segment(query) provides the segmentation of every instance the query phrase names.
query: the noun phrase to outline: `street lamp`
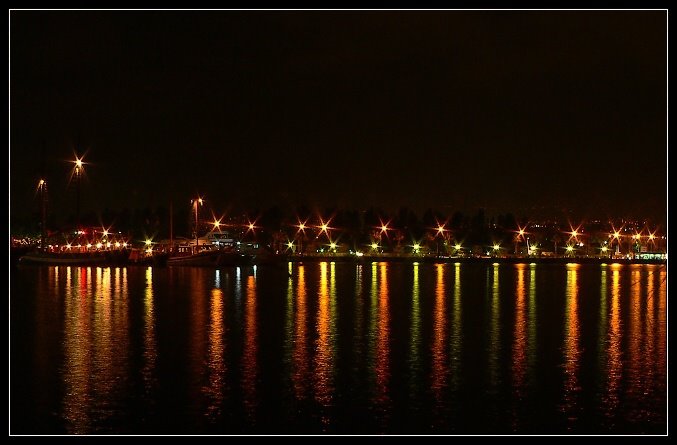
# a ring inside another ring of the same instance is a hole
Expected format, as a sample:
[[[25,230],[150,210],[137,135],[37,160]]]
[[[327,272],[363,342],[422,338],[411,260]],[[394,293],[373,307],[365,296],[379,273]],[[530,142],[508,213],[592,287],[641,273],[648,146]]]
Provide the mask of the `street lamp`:
[[[81,178],[84,173],[84,163],[83,161],[84,157],[78,157],[76,153],[75,157],[73,170],[71,174],[71,179],[74,175],[76,184],[76,231],[79,231],[80,223],[80,186]]]
[[[40,192],[41,200],[41,249],[44,250],[45,248],[46,226],[46,215],[47,193],[47,183],[45,179],[40,179],[38,185],[38,191]]]

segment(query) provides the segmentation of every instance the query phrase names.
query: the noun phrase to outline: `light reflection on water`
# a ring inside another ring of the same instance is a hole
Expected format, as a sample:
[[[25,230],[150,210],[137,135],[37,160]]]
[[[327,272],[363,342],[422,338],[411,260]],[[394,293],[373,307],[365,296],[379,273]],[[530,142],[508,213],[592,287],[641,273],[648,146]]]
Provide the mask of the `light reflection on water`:
[[[12,382],[36,394],[18,399],[12,394],[11,432],[55,433],[216,432],[441,433],[588,432],[593,433],[664,432],[666,424],[667,273],[664,266],[574,265],[561,266],[363,263],[320,263],[290,264],[282,268],[169,269],[165,268],[37,267],[19,268],[13,280],[22,286],[11,297],[13,332],[35,332],[30,336],[12,336]]]
[[[567,264],[566,306],[565,313],[565,329],[564,362],[565,381],[564,386],[564,402],[563,411],[567,421],[567,429],[571,429],[578,419],[580,409],[578,403],[578,399],[581,388],[579,382],[580,355],[579,338],[580,334],[579,315],[579,295],[578,272],[580,265],[576,264]]]

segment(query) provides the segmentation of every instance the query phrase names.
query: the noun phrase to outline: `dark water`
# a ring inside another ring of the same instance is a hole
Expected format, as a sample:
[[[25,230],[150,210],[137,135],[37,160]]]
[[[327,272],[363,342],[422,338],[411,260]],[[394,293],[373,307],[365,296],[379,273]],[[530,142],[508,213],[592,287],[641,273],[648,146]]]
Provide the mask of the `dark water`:
[[[296,434],[312,433],[367,434],[567,434],[665,434],[667,430],[666,356],[667,324],[666,266],[656,265],[567,265],[387,264],[309,263],[280,268],[177,268],[19,267],[11,271],[10,330],[10,434],[230,434],[253,433]]]

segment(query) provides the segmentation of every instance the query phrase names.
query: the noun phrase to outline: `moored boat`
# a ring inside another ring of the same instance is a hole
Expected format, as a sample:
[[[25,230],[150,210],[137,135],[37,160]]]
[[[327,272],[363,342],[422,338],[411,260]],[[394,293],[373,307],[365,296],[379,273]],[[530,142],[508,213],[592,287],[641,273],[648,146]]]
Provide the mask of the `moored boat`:
[[[109,264],[124,264],[128,258],[129,252],[125,250],[80,252],[78,251],[71,252],[57,251],[59,252],[35,250],[24,255],[19,258],[19,264],[35,264],[58,265],[86,265]]]
[[[174,255],[167,258],[166,263],[169,266],[209,266],[214,267],[244,265],[250,263],[250,256],[231,248],[222,248],[210,246],[201,246],[201,250],[197,251],[194,249],[181,249]]]

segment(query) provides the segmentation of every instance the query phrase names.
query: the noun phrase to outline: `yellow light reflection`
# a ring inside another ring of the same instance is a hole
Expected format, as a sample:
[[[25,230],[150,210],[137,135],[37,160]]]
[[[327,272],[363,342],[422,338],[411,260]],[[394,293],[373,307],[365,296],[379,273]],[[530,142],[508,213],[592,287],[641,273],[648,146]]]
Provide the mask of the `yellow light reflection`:
[[[491,310],[489,338],[489,355],[488,359],[489,381],[490,385],[494,391],[498,384],[499,374],[498,365],[499,361],[500,341],[500,299],[499,276],[499,264],[493,264],[492,294],[490,306]]]
[[[320,262],[320,280],[317,322],[316,321],[317,332],[316,353],[314,365],[314,380],[315,400],[324,408],[330,406],[333,398],[333,377],[332,373],[333,365],[333,356],[331,348],[331,334],[330,329],[331,317],[328,272],[327,270],[328,262]],[[328,417],[321,413],[323,424],[329,421]]]
[[[210,324],[208,338],[208,358],[207,362],[208,372],[208,384],[205,390],[207,398],[206,416],[209,421],[214,422],[220,418],[222,413],[221,407],[223,402],[224,397],[223,390],[226,367],[224,357],[224,347],[223,293],[220,288],[216,287],[211,290],[210,307]]]
[[[512,365],[513,389],[517,400],[521,400],[523,396],[523,390],[526,362],[527,335],[526,316],[526,293],[525,280],[526,264],[515,264],[517,271],[516,297],[515,312],[515,322],[512,351]]]
[[[94,359],[92,355],[92,336],[80,334],[91,330],[91,319],[89,314],[90,306],[86,291],[79,286],[80,276],[80,268],[67,267],[64,331],[64,369],[63,373],[64,391],[61,416],[64,420],[66,432],[70,434],[88,433],[92,421],[91,417],[90,404],[93,382],[90,378]]]
[[[410,334],[410,352],[409,356],[410,374],[410,386],[411,392],[415,394],[415,390],[420,384],[420,367],[421,327],[420,300],[419,269],[418,263],[414,263],[413,268],[412,308]]]
[[[641,306],[642,275],[641,270],[642,266],[634,264],[630,266],[631,270],[630,276],[631,276],[630,298],[629,307],[630,311],[629,316],[629,334],[628,359],[627,361],[628,379],[624,379],[628,384],[625,390],[631,394],[637,394],[640,389],[640,381],[642,377],[640,376],[639,369],[642,360],[641,356],[646,355],[647,351],[643,350],[639,351],[642,340],[642,333],[640,316]]]
[[[294,392],[297,399],[306,399],[308,388],[307,384],[310,380],[307,348],[308,348],[307,320],[306,295],[305,266],[299,263],[297,271],[297,287],[295,327],[294,337],[293,366],[294,371],[292,377]]]
[[[531,381],[532,380],[535,373],[535,362],[537,354],[537,329],[536,296],[536,273],[537,265],[533,263],[530,266],[529,293],[528,324],[528,346],[527,348],[528,372]]]
[[[655,333],[658,322],[655,312],[655,301],[658,297],[655,292],[655,280],[657,277],[655,273],[660,266],[654,265],[647,265],[648,272],[646,292],[646,308],[642,322],[644,330],[642,352],[641,356],[643,360],[641,374],[644,378],[644,383],[642,393],[649,394],[654,390],[655,374],[655,364],[658,360],[656,353]]]
[[[294,335],[294,291],[293,268],[292,262],[288,262],[288,280],[285,310],[284,347],[283,346],[285,368],[289,375],[293,375],[293,357]]]
[[[157,349],[155,334],[155,319],[154,304],[153,281],[153,270],[151,266],[146,269],[146,285],[144,301],[144,349],[143,353],[144,361],[144,366],[142,372],[146,393],[151,392],[155,384],[155,368]]]
[[[108,422],[115,414],[115,406],[122,402],[119,397],[130,389],[125,387],[128,383],[126,379],[129,353],[129,328],[126,290],[121,294],[114,287],[110,268],[68,268],[65,293],[64,348],[64,368],[60,376],[63,380],[64,394],[60,416],[64,419],[66,431],[71,434],[90,434],[95,424]]]
[[[364,335],[364,302],[362,285],[363,277],[363,267],[360,263],[356,265],[355,294],[355,301],[354,336],[353,359],[357,366],[361,366],[363,361],[364,353],[363,341]]]
[[[606,416],[611,419],[615,417],[619,402],[619,386],[622,375],[623,369],[621,354],[622,328],[620,301],[620,273],[621,265],[615,264],[612,265],[611,308],[609,320],[609,331],[607,357],[607,384],[606,392],[603,398],[603,409]]]
[[[445,264],[436,264],[436,275],[435,304],[433,320],[433,339],[431,348],[432,358],[432,369],[431,384],[434,395],[438,403],[442,400],[444,389],[447,385],[448,370],[447,365],[447,328],[446,305],[445,284],[444,280]]]
[[[657,380],[658,384],[656,390],[666,395],[667,367],[667,291],[666,287],[667,275],[665,264],[660,266],[658,293],[658,311],[656,323],[657,329],[657,361]]]
[[[390,368],[389,364],[390,356],[390,345],[389,341],[390,329],[389,299],[388,278],[388,263],[383,262],[379,264],[378,321],[375,370],[377,397],[376,401],[379,405],[383,406],[389,403]]]
[[[250,421],[253,421],[255,417],[256,401],[256,386],[258,369],[257,358],[258,349],[257,326],[257,297],[256,280],[254,276],[249,275],[246,282],[245,317],[245,327],[244,338],[245,344],[243,354],[243,378],[244,402],[245,410]]]
[[[462,319],[461,290],[460,263],[455,263],[453,302],[453,312],[451,332],[451,342],[450,363],[451,381],[452,389],[456,390],[458,385],[459,379],[461,361],[462,335]]]
[[[607,317],[608,309],[607,286],[608,288],[607,266],[602,264],[601,269],[600,294],[600,302],[598,328],[599,328],[597,345],[598,353],[599,369],[602,370],[606,368],[606,344],[608,332],[608,322]]]
[[[567,271],[566,305],[565,322],[564,363],[565,380],[564,393],[564,409],[567,415],[567,421],[569,429],[578,419],[578,414],[577,397],[580,390],[578,379],[578,375],[580,355],[580,347],[579,342],[580,330],[578,314],[578,270],[581,265],[568,263],[566,267]]]

